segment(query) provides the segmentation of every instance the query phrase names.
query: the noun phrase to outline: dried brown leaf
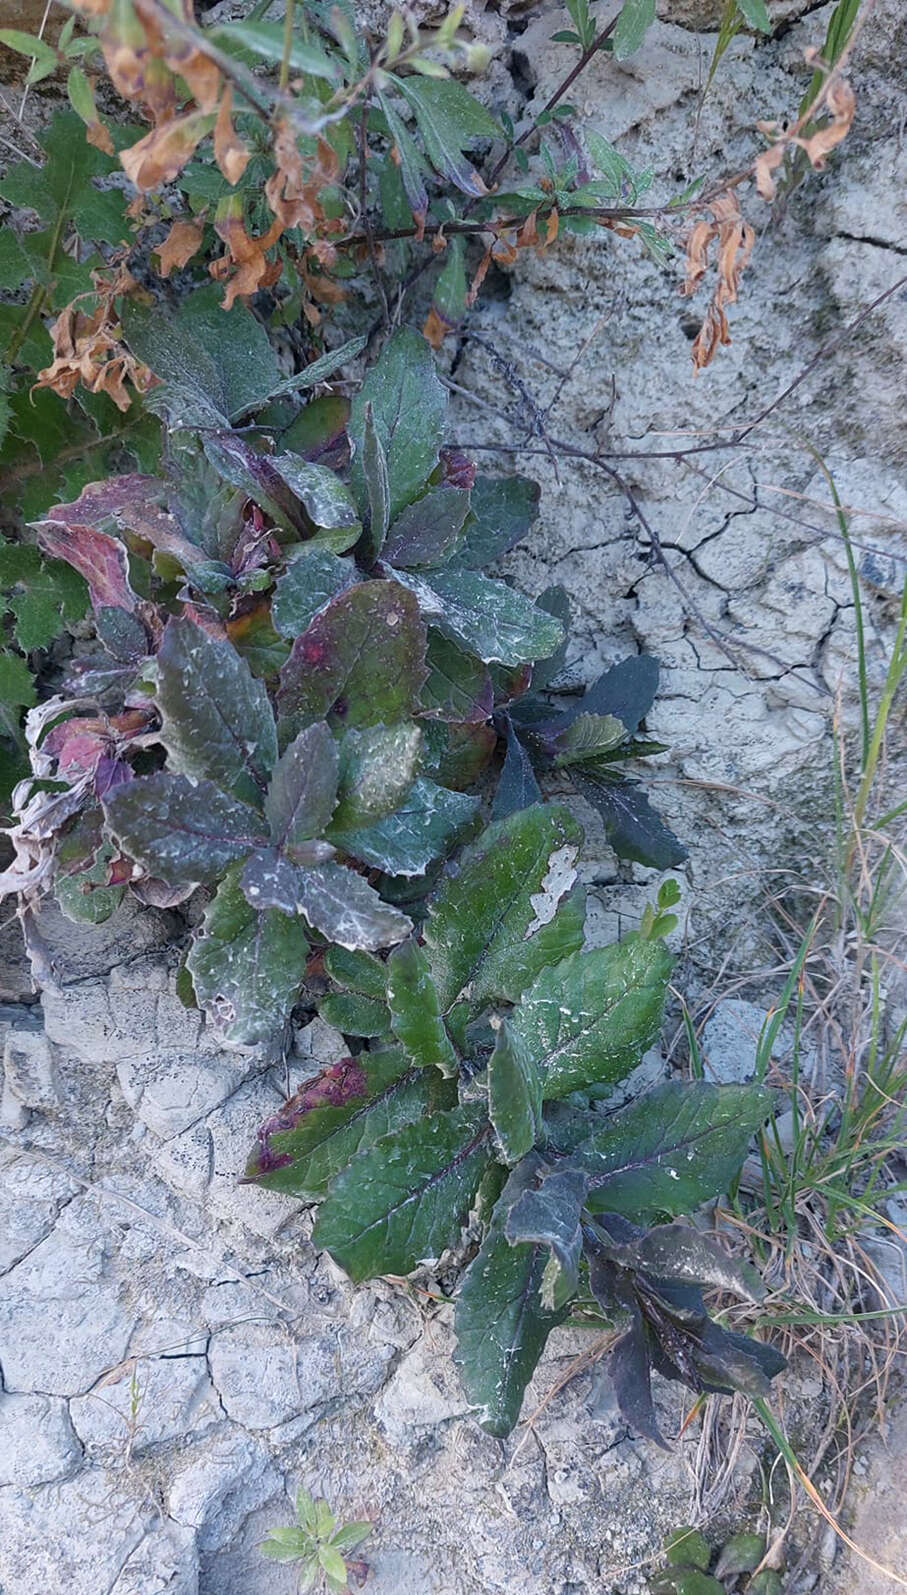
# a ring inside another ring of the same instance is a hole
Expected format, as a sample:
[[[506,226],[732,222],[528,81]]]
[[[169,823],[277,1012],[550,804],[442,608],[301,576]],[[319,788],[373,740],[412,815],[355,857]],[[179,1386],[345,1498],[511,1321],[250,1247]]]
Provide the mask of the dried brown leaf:
[[[158,258],[161,277],[166,278],[173,269],[182,267],[196,254],[201,245],[203,237],[203,227],[198,222],[177,220],[171,226],[166,238],[154,251]]]
[[[137,143],[120,153],[121,164],[132,182],[142,191],[149,191],[172,181],[179,173],[191,157],[202,138],[211,131],[215,118],[206,112],[194,111],[160,124]]]
[[[214,131],[214,149],[215,159],[223,177],[234,186],[241,178],[251,157],[249,151],[236,134],[232,119],[233,103],[232,86],[226,85],[221,99]]]

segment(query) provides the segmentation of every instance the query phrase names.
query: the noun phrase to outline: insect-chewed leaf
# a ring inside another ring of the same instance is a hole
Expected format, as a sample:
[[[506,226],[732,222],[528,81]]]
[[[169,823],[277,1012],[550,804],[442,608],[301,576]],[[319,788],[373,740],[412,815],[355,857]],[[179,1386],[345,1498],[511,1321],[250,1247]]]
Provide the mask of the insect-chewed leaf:
[[[673,867],[687,858],[686,850],[652,807],[646,795],[637,782],[625,779],[616,780],[601,777],[588,768],[573,767],[570,773],[577,790],[602,815],[608,840],[619,857],[640,862],[648,867],[663,870]]]
[[[281,636],[292,640],[303,633],[320,610],[333,598],[353,584],[355,577],[350,561],[342,559],[328,550],[304,546],[289,562],[286,570],[276,584],[271,611],[274,626]]]
[[[541,1132],[542,1079],[531,1051],[522,1039],[514,1033],[507,1021],[502,1020],[497,1034],[496,1043],[488,1064],[488,1088],[489,1112],[502,1159],[508,1166],[517,1163],[532,1149]]]
[[[641,1266],[659,1277],[681,1279],[730,1291],[752,1302],[760,1302],[766,1293],[762,1280],[754,1268],[743,1260],[730,1255],[713,1236],[703,1234],[687,1225],[671,1224],[647,1229],[635,1247]]]
[[[422,498],[407,506],[396,518],[391,526],[382,550],[382,558],[391,565],[406,568],[434,567],[444,565],[456,551],[470,507],[470,494],[450,483],[444,482],[431,488]]]
[[[457,1238],[491,1156],[491,1129],[479,1104],[470,1104],[420,1120],[384,1138],[371,1149],[359,1153],[332,1183],[315,1225],[313,1243],[327,1250],[356,1283],[382,1273],[407,1274],[422,1262],[437,1259]]]
[[[368,827],[332,832],[332,839],[344,852],[391,875],[414,876],[423,874],[431,863],[444,856],[474,819],[478,811],[480,799],[472,796],[448,790],[420,777],[413,783],[408,794],[394,811]]]
[[[425,940],[442,1012],[447,1013],[460,998],[473,1013],[495,998],[514,1002],[543,966],[557,957],[552,948],[560,943],[564,955],[582,944],[582,920],[573,914],[565,935],[560,934],[559,916],[567,905],[562,902],[572,885],[582,832],[565,807],[536,805],[490,825],[461,860],[458,874],[444,881],[433,898],[425,928]]]
[[[390,1047],[341,1060],[307,1082],[259,1129],[257,1143],[248,1161],[244,1178],[308,1201],[321,1200],[332,1178],[344,1169],[355,1154],[390,1133],[422,1117],[429,1105],[430,1083],[427,1077],[410,1068],[402,1048]]]
[[[260,815],[207,780],[193,782],[181,775],[159,772],[133,780],[115,790],[104,804],[109,829],[124,852],[148,872],[172,886],[215,881],[232,862],[241,859],[266,840]]]
[[[436,991],[432,980],[426,953],[415,941],[409,940],[397,947],[387,960],[387,1000],[390,1010],[392,1029],[413,1065],[421,1067],[437,1067],[445,1077],[456,1075],[458,1060],[441,1016]]]
[[[715,1086],[696,1081],[685,1083],[666,1082],[612,1116],[605,1127],[578,1147],[572,1160],[591,1176],[587,1206],[594,1211],[611,1211],[639,1218],[691,1212],[703,1202],[721,1194],[740,1169],[750,1138],[770,1114],[772,1094],[761,1086]]]
[[[481,1249],[465,1273],[456,1301],[455,1318],[457,1345],[455,1356],[463,1385],[481,1426],[495,1436],[507,1436],[518,1421],[524,1393],[552,1329],[563,1320],[564,1312],[543,1308],[540,1292],[548,1250],[541,1244],[509,1244],[504,1231],[509,1210],[535,1180],[539,1160],[531,1155],[513,1169],[499,1199]]]
[[[637,1062],[658,1033],[672,960],[660,941],[644,942],[629,938],[621,943],[577,952],[559,964],[541,971],[510,1016],[513,1028],[538,1061],[545,1099],[563,1097],[574,1091],[622,1078]]]
[[[262,913],[249,906],[238,885],[239,868],[232,868],[224,878],[207,909],[186,961],[199,1005],[205,1009],[226,1041],[238,1045],[252,1045],[270,1038],[283,1026],[304,979],[308,942],[301,922],[271,909]]]
[[[412,929],[412,923],[406,915],[382,901],[379,895],[362,877],[338,864],[327,863],[299,872],[298,906],[312,927],[328,939],[348,949],[372,950],[394,944],[404,939]]]
[[[561,621],[537,607],[528,598],[508,586],[469,569],[448,568],[429,572],[425,579],[412,573],[400,572],[400,579],[415,593],[424,617],[434,626],[485,661],[514,666],[545,657],[557,648],[564,635]]]
[[[329,823],[337,801],[339,757],[336,741],[325,722],[317,722],[303,730],[285,750],[275,768],[265,801],[265,813],[271,828],[272,841],[277,848],[289,851],[312,838],[318,837]]]
[[[352,404],[348,432],[354,447],[352,466],[352,488],[363,511],[369,506],[363,463],[366,406],[370,404],[375,428],[386,461],[389,493],[388,511],[391,522],[424,488],[436,464],[441,443],[446,397],[434,366],[433,354],[423,338],[412,328],[402,328],[390,338],[376,364],[369,370]]]
[[[357,540],[361,527],[356,507],[349,490],[337,475],[326,466],[307,462],[299,456],[289,452],[269,457],[270,465],[300,501],[314,526],[330,530],[343,530],[349,533],[348,547]]]
[[[504,762],[494,799],[492,813],[494,819],[501,819],[513,813],[542,801],[542,794],[528,754],[519,739],[509,715],[505,720],[506,752]]]
[[[510,1244],[535,1243],[548,1247],[559,1272],[552,1284],[553,1297],[548,1297],[547,1304],[562,1306],[575,1294],[582,1246],[581,1216],[588,1182],[582,1171],[567,1168],[544,1174],[538,1185],[525,1190],[507,1213],[505,1232]]]
[[[411,720],[397,725],[373,725],[360,730],[350,729],[344,733],[340,746],[340,775],[339,796],[329,834],[333,840],[349,829],[369,825],[393,811],[404,799],[416,776],[421,748],[421,731]]]
[[[413,76],[396,80],[396,85],[413,109],[428,158],[435,170],[462,191],[474,197],[483,195],[487,190],[476,170],[463,153],[466,146],[478,139],[490,140],[501,136],[501,129],[485,108],[464,86],[454,80]]]
[[[276,730],[266,690],[229,642],[214,638],[188,618],[170,618],[156,660],[156,699],[163,721],[162,737],[173,769],[194,779],[208,779],[249,803],[260,807],[277,754]]]
[[[355,727],[397,723],[412,715],[425,674],[425,631],[415,598],[397,583],[377,580],[359,584],[331,599],[296,641],[280,676],[278,707],[282,720],[291,731],[331,714],[342,724]]]
[[[526,536],[538,512],[540,489],[537,483],[525,477],[492,478],[477,476],[471,494],[472,521],[467,525],[464,541],[456,552],[457,564],[480,570],[491,564]]]
[[[480,725],[491,719],[494,707],[494,694],[490,674],[485,664],[434,629],[430,627],[428,635],[427,664],[429,672],[421,693],[421,712],[427,718],[455,724]]]

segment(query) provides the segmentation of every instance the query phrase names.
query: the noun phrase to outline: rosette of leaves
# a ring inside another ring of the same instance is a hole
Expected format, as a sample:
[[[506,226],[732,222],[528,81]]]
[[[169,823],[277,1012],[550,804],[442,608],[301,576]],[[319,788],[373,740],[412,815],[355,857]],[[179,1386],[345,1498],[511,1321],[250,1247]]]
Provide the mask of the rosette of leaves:
[[[245,1177],[320,1205],[313,1237],[356,1282],[382,1274],[405,1275],[456,1245],[469,1214],[477,1214],[485,1236],[461,1283],[456,1306],[457,1360],[465,1388],[482,1425],[495,1434],[509,1433],[550,1331],[564,1321],[576,1296],[591,1297],[622,1331],[610,1359],[619,1401],[631,1426],[658,1439],[650,1388],[651,1369],[700,1389],[764,1391],[782,1362],[770,1348],[723,1330],[706,1314],[701,1288],[716,1285],[755,1297],[759,1282],[706,1236],[668,1221],[721,1192],[739,1170],[749,1139],[771,1110],[764,1088],[667,1083],[605,1118],[589,1099],[627,1075],[658,1032],[671,961],[662,938],[675,922],[662,906],[647,915],[639,932],[608,948],[583,948],[584,898],[574,870],[582,833],[567,809],[537,803],[490,825],[430,898],[421,934],[407,938],[384,959],[331,949],[324,968],[339,988],[321,1011],[369,1040],[360,1051],[311,1080],[262,1128]]]

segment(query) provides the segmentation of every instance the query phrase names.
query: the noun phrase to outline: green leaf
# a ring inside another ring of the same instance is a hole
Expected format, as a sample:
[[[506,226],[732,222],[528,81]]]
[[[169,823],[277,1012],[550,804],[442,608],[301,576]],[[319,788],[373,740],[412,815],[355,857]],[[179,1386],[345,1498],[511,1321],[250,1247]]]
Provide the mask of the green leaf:
[[[466,1272],[456,1300],[455,1323],[457,1342],[455,1357],[465,1391],[482,1428],[499,1438],[508,1435],[518,1420],[524,1394],[552,1329],[563,1320],[563,1311],[546,1310],[539,1295],[546,1262],[546,1249],[539,1245],[510,1245],[504,1232],[509,1209],[534,1180],[539,1160],[529,1157],[511,1172],[480,1250]]]
[[[484,663],[433,628],[428,633],[427,663],[428,675],[421,692],[421,711],[426,717],[452,723],[481,724],[490,719],[494,708],[494,696],[490,674]]]
[[[277,754],[276,728],[265,688],[229,641],[214,638],[188,618],[170,618],[155,662],[155,699],[164,722],[161,735],[173,769],[194,779],[207,779],[249,803],[260,807]]]
[[[389,491],[389,516],[392,521],[424,488],[436,464],[443,435],[446,396],[436,372],[430,348],[421,335],[411,328],[401,328],[389,339],[377,363],[369,370],[352,404],[348,434],[354,447],[352,481],[357,500],[363,508],[368,504],[363,461],[366,405],[371,404],[376,431],[387,463]]]
[[[251,62],[261,60],[280,65],[284,58],[284,23],[270,23],[251,19],[238,22],[221,24],[205,30],[206,38],[232,56]],[[319,78],[333,84],[339,83],[341,76],[339,64],[316,45],[301,40],[294,36],[291,41],[289,64],[292,71]]]
[[[62,561],[44,561],[37,549],[29,545],[0,544],[0,589],[6,589],[5,605],[13,614],[15,621],[14,632],[16,641],[23,652],[46,647],[62,632],[64,621],[77,621],[83,617],[88,606],[88,595],[85,583],[77,571]]]
[[[301,1530],[289,1527],[273,1529],[258,1548],[261,1554],[270,1560],[289,1563],[302,1560],[307,1553],[308,1539]]]
[[[656,9],[655,0],[624,0],[612,38],[614,55],[617,60],[623,60],[633,54],[642,44],[645,34],[655,19]]]
[[[344,1553],[357,1549],[372,1533],[374,1526],[370,1520],[363,1520],[343,1525],[333,1534],[331,1543]]]
[[[332,1544],[320,1544],[318,1553],[321,1565],[325,1573],[330,1579],[334,1579],[341,1587],[345,1587],[347,1582],[345,1561],[340,1552]]]
[[[343,366],[358,356],[367,345],[368,335],[360,335],[349,340],[312,361],[300,372],[282,382],[268,395],[271,401],[324,382]],[[282,441],[287,444],[292,427],[283,435]],[[346,404],[345,400],[340,399],[340,404]],[[340,397],[331,395],[331,399]]]
[[[760,1086],[715,1086],[696,1081],[685,1083],[665,1083],[613,1115],[604,1128],[581,1143],[572,1160],[590,1175],[589,1208],[593,1211],[621,1213],[639,1221],[663,1214],[689,1213],[705,1201],[721,1194],[740,1170],[750,1139],[771,1112],[772,1094]]]
[[[308,943],[302,923],[275,910],[258,911],[249,906],[238,884],[239,868],[234,868],[225,876],[209,906],[186,959],[199,1005],[207,1012],[228,1044],[251,1045],[268,1040],[285,1024],[304,977]]]
[[[183,775],[161,771],[132,781],[117,789],[104,803],[109,828],[124,852],[151,874],[174,886],[216,881],[230,863],[240,859],[266,840],[260,815],[207,780],[190,781]]]
[[[559,768],[591,762],[614,749],[626,740],[627,734],[623,723],[611,715],[600,715],[583,713],[571,719],[568,725],[551,739],[550,749],[554,767]]]
[[[344,833],[352,828],[367,826],[392,812],[405,798],[415,780],[421,749],[421,731],[412,721],[394,725],[374,725],[361,730],[349,729],[343,736],[340,746],[340,779],[337,806],[327,835],[333,840],[341,839]]]
[[[707,1541],[702,1533],[689,1526],[678,1528],[665,1540],[665,1556],[670,1563],[675,1566],[687,1565],[705,1572],[711,1559],[711,1552]]]
[[[366,402],[364,410],[364,425],[361,460],[368,510],[367,554],[371,560],[375,560],[381,551],[389,523],[390,511],[390,488],[387,461],[382,440],[376,425],[372,402]]]
[[[528,478],[515,475],[500,479],[476,476],[471,495],[472,524],[467,527],[464,541],[457,553],[457,562],[474,569],[484,569],[527,536],[538,513],[540,489],[537,483]]]
[[[352,951],[334,946],[327,949],[324,956],[325,972],[340,986],[368,997],[383,1002],[386,994],[386,976],[385,965],[379,960],[364,951]]]
[[[407,916],[382,901],[378,894],[362,877],[338,864],[328,863],[299,873],[297,906],[312,927],[329,940],[349,949],[375,950],[403,940],[412,929],[412,923]]]
[[[436,1259],[457,1239],[490,1158],[490,1128],[479,1105],[471,1104],[412,1123],[354,1157],[347,1169],[333,1181],[314,1228],[313,1244],[328,1251],[355,1283],[383,1273],[408,1274],[422,1262]]]
[[[332,714],[345,725],[359,728],[380,723],[394,724],[412,716],[424,676],[425,634],[415,599],[396,582],[366,581],[336,596],[315,617],[304,634],[297,639],[279,678],[278,709],[287,730],[293,730]]]
[[[243,1178],[309,1202],[321,1200],[331,1180],[345,1169],[355,1155],[395,1131],[422,1118],[431,1105],[431,1075],[411,1069],[401,1048],[389,1047],[342,1060],[305,1083],[295,1095],[261,1127]]]
[[[165,397],[174,424],[217,426],[263,404],[280,382],[281,375],[266,330],[245,306],[237,303],[227,312],[222,305],[222,289],[213,283],[197,289],[174,311],[160,302],[148,307],[127,299],[123,309],[123,324],[129,348],[166,383]]]
[[[662,943],[628,938],[618,944],[576,952],[562,962],[541,971],[510,1016],[513,1030],[538,1062],[546,1101],[625,1077],[658,1035],[672,960]]]
[[[32,707],[37,700],[34,682],[26,660],[19,655],[7,650],[0,650],[0,704],[15,709]]]
[[[119,169],[115,160],[86,142],[84,125],[75,114],[68,111],[58,113],[38,138],[48,159],[39,171],[32,162],[23,161],[10,169],[0,183],[0,195],[11,204],[36,211],[42,222],[63,234],[73,224],[82,238],[93,242],[114,245],[127,241],[131,236],[123,192],[119,188],[97,189],[94,184],[94,178],[106,178]]]
[[[344,852],[391,875],[411,877],[423,874],[431,863],[445,856],[476,816],[481,801],[476,797],[448,790],[427,779],[419,778],[414,781],[407,795],[392,813],[368,827],[332,832],[332,839]]]
[[[113,855],[109,847],[99,848],[91,862],[81,864],[77,871],[66,874],[69,836],[64,836],[58,841],[54,882],[54,895],[63,914],[73,922],[97,925],[104,923],[120,905],[125,892],[125,885],[108,886],[109,868]],[[80,840],[77,844],[80,855],[82,850]]]
[[[408,77],[396,80],[396,86],[413,109],[428,159],[438,173],[468,195],[478,198],[487,192],[486,186],[464,154],[465,148],[478,140],[492,140],[502,136],[502,129],[490,114],[464,86],[452,79],[430,79]]]
[[[485,661],[515,665],[545,657],[557,648],[564,636],[561,621],[537,607],[525,596],[501,582],[490,579],[476,571],[452,568],[431,571],[425,578],[401,571],[399,579],[416,594],[423,614],[428,622]]]
[[[355,505],[349,490],[336,474],[326,466],[308,462],[291,453],[283,453],[269,457],[269,464],[302,503],[309,517],[317,527],[344,532],[348,547],[357,541],[361,528]]]
[[[431,902],[424,932],[432,973],[444,1014],[461,999],[471,1012],[478,1012],[485,1003],[500,999],[514,1002],[552,955],[548,937],[563,899],[573,883],[582,831],[566,809],[556,805],[536,805],[490,825],[461,859],[458,873],[443,882]],[[581,944],[582,923],[571,929],[564,955]]]
[[[410,1062],[417,1067],[436,1067],[445,1076],[454,1076],[458,1069],[458,1059],[444,1025],[425,950],[411,939],[397,947],[388,958],[386,968],[386,993],[393,1033],[401,1043]]]
[[[405,508],[393,522],[381,555],[388,564],[405,568],[429,567],[443,565],[454,553],[459,543],[470,506],[470,494],[450,483],[441,483],[431,488],[424,496]]]
[[[378,90],[377,98],[388,125],[388,130],[399,157],[399,173],[406,199],[415,218],[424,218],[428,208],[428,197],[424,181],[425,163],[406,126],[384,94]]]
[[[305,547],[292,557],[284,574],[278,579],[272,602],[272,617],[274,625],[281,636],[293,640],[305,631],[317,613],[334,597],[355,582],[355,572],[350,562],[325,549]]]
[[[386,1004],[354,993],[338,992],[324,997],[318,1004],[319,1015],[325,1022],[339,1030],[342,1034],[370,1038],[386,1035],[390,1029],[390,1017]]]
[[[488,1065],[488,1086],[489,1112],[503,1161],[509,1165],[519,1162],[534,1146],[541,1132],[542,1078],[531,1051],[506,1020],[502,1020]]]
[[[736,0],[739,11],[749,26],[766,34],[771,33],[771,23],[765,0]]]
[[[339,757],[335,740],[325,722],[317,722],[301,732],[288,747],[277,763],[265,801],[265,814],[271,828],[272,841],[280,849],[286,849],[292,857],[293,849],[312,838],[320,836],[331,819],[337,800]]]

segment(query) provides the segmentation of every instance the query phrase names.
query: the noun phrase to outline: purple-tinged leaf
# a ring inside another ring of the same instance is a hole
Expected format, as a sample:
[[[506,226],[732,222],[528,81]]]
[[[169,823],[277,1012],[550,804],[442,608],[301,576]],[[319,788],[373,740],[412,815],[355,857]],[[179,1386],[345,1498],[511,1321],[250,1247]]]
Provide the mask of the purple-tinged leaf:
[[[404,568],[434,567],[444,565],[454,554],[461,539],[470,504],[470,495],[447,483],[441,483],[401,511],[392,524],[382,549],[382,559],[391,565]]]
[[[311,926],[328,940],[348,949],[374,950],[401,942],[412,930],[412,922],[406,915],[382,901],[378,894],[362,877],[338,864],[328,863],[300,872],[299,907]]]
[[[367,530],[364,540],[364,557],[374,562],[381,551],[390,521],[390,489],[387,460],[382,439],[376,426],[373,403],[367,402],[364,408],[361,453],[361,465],[367,503]]]
[[[357,540],[361,530],[361,524],[350,492],[337,474],[325,466],[308,462],[293,453],[283,453],[270,457],[269,464],[301,503],[314,525],[327,531],[345,534],[341,539],[348,548]]]
[[[650,1228],[642,1235],[636,1247],[640,1266],[658,1276],[692,1281],[700,1285],[723,1289],[754,1303],[762,1301],[766,1293],[765,1286],[755,1269],[744,1260],[732,1256],[715,1236],[705,1234],[686,1225],[678,1223]]]
[[[274,844],[278,849],[290,852],[299,845],[321,834],[330,821],[337,801],[339,754],[334,738],[325,722],[318,722],[302,731],[287,748],[276,765],[264,805]]]
[[[637,782],[625,778],[617,779],[592,772],[589,768],[573,767],[570,773],[577,790],[601,814],[609,843],[620,858],[633,860],[660,871],[677,866],[687,857],[687,851],[654,810]]]
[[[229,864],[246,856],[266,840],[260,815],[207,780],[192,782],[182,775],[160,772],[133,780],[117,789],[105,802],[105,813],[110,831],[123,851],[146,871],[173,886],[217,880]]]
[[[457,724],[482,725],[490,719],[495,704],[490,672],[484,664],[434,628],[430,628],[428,634],[427,664],[428,676],[422,689],[419,712],[424,718]]]
[[[399,158],[399,171],[407,201],[417,221],[424,221],[428,208],[428,197],[424,179],[425,163],[405,124],[393,108],[387,96],[378,90],[377,98],[388,125],[388,129]]]
[[[279,678],[278,707],[284,726],[292,731],[332,714],[339,723],[355,727],[396,723],[412,716],[425,674],[425,633],[415,598],[395,581],[364,582],[338,595],[318,613],[305,633],[297,639]]]
[[[564,631],[563,640],[559,647],[545,659],[536,662],[533,666],[531,684],[534,691],[544,689],[563,671],[566,661],[571,622],[571,609],[568,595],[563,585],[555,584],[543,590],[536,601],[537,606],[561,621]]]
[[[162,738],[174,769],[193,778],[209,779],[248,802],[261,805],[277,753],[276,729],[266,690],[231,644],[211,636],[189,618],[170,618],[156,660],[156,698],[163,720]]]
[[[34,523],[40,548],[50,556],[64,561],[80,573],[87,583],[93,608],[114,607],[134,612],[140,602],[129,581],[129,566],[126,548],[118,539],[89,526],[57,518],[57,510],[51,510],[46,517]],[[62,511],[72,506],[61,506]]]
[[[650,711],[656,695],[659,678],[659,662],[654,656],[642,654],[629,657],[604,672],[572,706],[558,719],[561,725],[568,723],[585,714],[611,715],[621,721],[628,735],[635,733],[640,723]]]
[[[542,794],[529,757],[516,732],[509,716],[503,716],[506,752],[492,807],[492,819],[497,820],[542,801]]]
[[[235,867],[225,876],[207,909],[186,960],[197,1000],[227,1042],[237,1045],[252,1045],[270,1039],[285,1023],[304,978],[308,944],[303,924],[297,919],[272,910],[260,913],[248,904],[238,884],[239,868]]]
[[[658,1424],[652,1394],[648,1336],[642,1315],[637,1310],[632,1313],[630,1326],[612,1346],[607,1358],[607,1370],[613,1383],[620,1413],[634,1434],[649,1439],[664,1449],[669,1449]],[[610,1315],[614,1310],[614,1299],[598,1286],[598,1270],[594,1262],[590,1266],[590,1282],[603,1310]]]

